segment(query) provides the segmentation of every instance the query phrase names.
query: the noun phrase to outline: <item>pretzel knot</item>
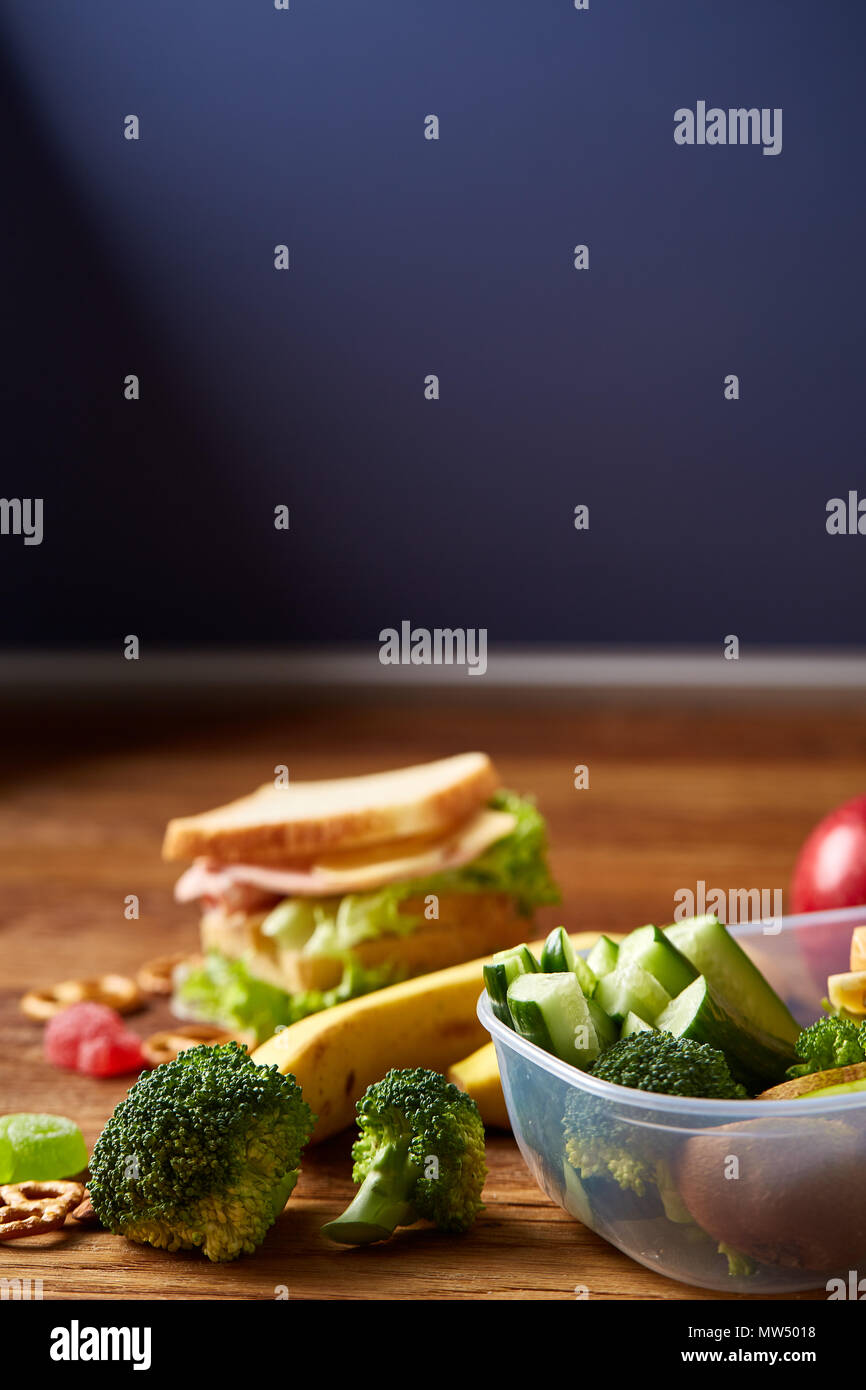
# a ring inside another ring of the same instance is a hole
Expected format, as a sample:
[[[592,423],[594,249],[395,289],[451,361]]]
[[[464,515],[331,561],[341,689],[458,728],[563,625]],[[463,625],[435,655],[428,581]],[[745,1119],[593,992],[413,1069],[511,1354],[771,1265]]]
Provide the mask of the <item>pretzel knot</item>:
[[[41,1182],[33,1181],[16,1184],[0,1185],[0,1241],[41,1234],[61,1228],[71,1210],[82,1203],[85,1190],[82,1184],[62,1181]]]
[[[255,1040],[251,1034],[247,1034],[242,1031],[229,1032],[208,1024],[190,1024],[179,1026],[153,1034],[142,1042],[142,1050],[149,1063],[154,1066],[158,1066],[175,1058],[181,1053],[200,1044],[221,1044],[234,1040],[245,1044],[249,1047],[254,1045]]]
[[[31,991],[24,995],[20,1004],[21,1010],[29,1017],[38,1021],[45,1021],[71,1005],[83,1002],[96,1002],[104,1004],[123,1014],[133,1012],[143,1004],[141,992],[133,979],[112,973],[95,977],[63,981],[49,988]]]
[[[187,954],[176,954],[153,959],[145,963],[137,973],[137,982],[139,986],[146,994],[169,995],[173,992],[173,975],[176,967],[189,958]]]

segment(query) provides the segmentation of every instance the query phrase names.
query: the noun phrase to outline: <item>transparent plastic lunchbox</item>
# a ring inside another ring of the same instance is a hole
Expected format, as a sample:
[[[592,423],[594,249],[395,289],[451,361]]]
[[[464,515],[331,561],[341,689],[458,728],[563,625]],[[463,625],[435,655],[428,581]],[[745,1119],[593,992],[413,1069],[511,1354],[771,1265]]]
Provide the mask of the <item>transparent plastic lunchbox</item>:
[[[478,1015],[495,1044],[507,1109],[521,1153],[541,1189],[561,1207],[639,1263],[673,1279],[713,1290],[763,1295],[824,1288],[832,1278],[866,1277],[866,1092],[790,1101],[714,1101],[662,1096],[611,1085],[551,1056],[494,1018],[486,992],[479,998]],[[781,919],[770,932],[760,922],[730,929],[803,1026],[821,1015],[828,974],[848,970],[851,928],[866,923],[866,907]]]

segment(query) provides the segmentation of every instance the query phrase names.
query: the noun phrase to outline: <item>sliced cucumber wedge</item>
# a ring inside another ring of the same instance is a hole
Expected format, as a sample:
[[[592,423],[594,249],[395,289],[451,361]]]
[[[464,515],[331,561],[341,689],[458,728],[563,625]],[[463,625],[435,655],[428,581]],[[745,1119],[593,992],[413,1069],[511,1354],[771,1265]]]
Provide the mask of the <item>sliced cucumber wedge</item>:
[[[646,1031],[656,1031],[654,1025],[650,1024],[633,1012],[629,1012],[624,1019],[620,1036],[623,1039],[636,1033]]]
[[[540,969],[539,964],[528,945],[524,943],[495,953],[493,957],[493,964],[507,963],[513,959],[519,960],[522,967],[522,973],[537,973]]]
[[[617,1021],[609,1016],[595,999],[588,999],[589,1012],[595,1026],[601,1052],[619,1039],[619,1030]]]
[[[564,927],[560,926],[552,931],[545,942],[541,955],[541,971],[547,973],[556,973],[569,971],[575,975],[585,996],[589,999],[594,994],[597,984],[597,978],[582,956],[578,955]]]
[[[527,945],[523,944],[494,954],[493,961],[483,967],[483,978],[494,1015],[502,1022],[513,1028],[514,1024],[508,1007],[507,998],[508,987],[515,978],[524,973],[537,973],[539,969],[538,963]]]
[[[573,973],[577,979],[583,993],[589,1000],[593,997],[597,988],[598,980],[584,958],[579,955],[575,955]]]
[[[554,973],[572,971],[576,955],[574,948],[568,935],[563,926],[558,926],[551,931],[543,946],[540,959],[541,971],[547,973]]]
[[[633,931],[620,945],[618,962],[620,966],[627,960],[636,962],[657,979],[672,998],[680,993],[696,978],[699,973],[691,963],[677,948],[671,939],[658,927],[649,925]]]
[[[627,959],[635,956],[645,943],[654,939],[657,928],[652,925],[646,925],[633,930],[619,943],[618,961],[623,963]]]
[[[593,1213],[590,1199],[576,1171],[566,1157],[563,1161],[564,1191],[564,1204],[567,1211],[585,1225],[592,1227],[593,1223]]]
[[[620,1021],[630,1012],[635,1013],[648,1023],[652,1023],[670,1001],[670,995],[658,981],[636,962],[626,960],[612,972],[601,979],[596,990],[595,999],[608,1015]]]
[[[661,1012],[655,1020],[657,1028],[679,1036],[705,1043],[722,1051],[728,1062],[731,1072],[750,1092],[755,1093],[778,1081],[790,1063],[790,1056],[787,1045],[771,1035],[755,1029],[743,1016],[732,1010],[718,997],[707,979],[701,975]]]
[[[583,1069],[600,1054],[601,1048],[589,1004],[582,992],[575,976],[569,972],[521,974],[509,984],[507,1002],[516,1031],[546,1051]]]
[[[587,955],[587,964],[598,979],[614,971],[617,963],[619,948],[618,944],[605,935],[601,935]]]
[[[706,977],[719,999],[761,1033],[773,1036],[791,1048],[789,1065],[794,1061],[793,1048],[801,1029],[784,1003],[738,943],[714,916],[705,916],[676,923],[665,928],[665,934],[701,975]]]

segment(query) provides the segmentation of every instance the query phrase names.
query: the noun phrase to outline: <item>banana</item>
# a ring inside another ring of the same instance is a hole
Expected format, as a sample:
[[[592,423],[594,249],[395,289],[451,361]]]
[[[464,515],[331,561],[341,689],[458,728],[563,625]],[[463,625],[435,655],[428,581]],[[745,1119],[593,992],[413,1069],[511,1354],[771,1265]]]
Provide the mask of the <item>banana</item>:
[[[282,1073],[293,1073],[317,1119],[312,1142],[320,1142],[354,1122],[356,1102],[371,1083],[380,1079],[390,1068],[423,1067],[443,1072],[486,1042],[488,1035],[476,1017],[476,1004],[483,985],[483,966],[493,957],[487,956],[396,984],[322,1011],[280,1031],[254,1051],[252,1058],[259,1065],[276,1064]],[[582,933],[571,937],[579,950],[595,942],[597,933]],[[539,953],[544,942],[534,942],[530,949]]]

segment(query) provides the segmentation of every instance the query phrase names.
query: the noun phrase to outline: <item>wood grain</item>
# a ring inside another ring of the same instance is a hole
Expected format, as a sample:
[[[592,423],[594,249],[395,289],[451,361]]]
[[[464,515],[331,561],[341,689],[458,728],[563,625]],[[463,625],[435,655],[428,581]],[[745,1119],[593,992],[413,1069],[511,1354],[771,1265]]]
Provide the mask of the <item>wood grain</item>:
[[[272,696],[250,709],[214,693],[204,701],[187,692],[175,703],[47,704],[4,710],[8,742],[0,822],[0,1110],[49,1110],[76,1117],[90,1145],[126,1087],[124,1081],[99,1081],[58,1072],[42,1059],[40,1028],[19,1015],[17,1001],[24,989],[103,969],[131,971],[146,958],[196,945],[195,915],[171,900],[176,870],[158,859],[165,821],[229,799],[270,777],[275,764],[286,763],[293,778],[360,773],[480,746],[492,754],[507,785],[534,792],[550,823],[553,864],[564,895],[563,907],[542,913],[539,925],[623,930],[672,915],[673,893],[702,879],[710,886],[786,888],[796,850],[813,822],[830,807],[866,787],[866,719],[848,703],[838,706],[639,704],[621,700],[486,702],[473,693],[460,701],[320,701],[280,709]],[[369,1251],[334,1250],[319,1234],[320,1223],[340,1209],[350,1194],[347,1134],[311,1151],[290,1206],[257,1255],[227,1266],[210,1266],[197,1255],[167,1255],[86,1229],[0,1247],[0,1275],[42,1278],[44,1297],[273,1299],[281,1285],[292,1299],[571,1299],[580,1283],[597,1299],[717,1298],[645,1271],[560,1211],[535,1188],[509,1135],[491,1135],[485,1211],[472,1235],[456,1241],[419,1227]],[[164,1025],[169,1011],[161,1004],[130,1020],[143,1035]],[[124,920],[125,895],[140,896],[141,920]],[[589,790],[573,789],[573,768],[588,765]]]

